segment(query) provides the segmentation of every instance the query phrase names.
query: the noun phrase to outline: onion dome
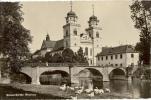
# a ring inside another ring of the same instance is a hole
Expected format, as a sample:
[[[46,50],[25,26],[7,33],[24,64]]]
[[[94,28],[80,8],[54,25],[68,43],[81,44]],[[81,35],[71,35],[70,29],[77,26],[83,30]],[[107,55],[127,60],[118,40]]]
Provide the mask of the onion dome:
[[[67,13],[67,17],[77,17],[74,11],[71,11]]]
[[[93,15],[88,19],[90,20],[97,21],[97,17]]]

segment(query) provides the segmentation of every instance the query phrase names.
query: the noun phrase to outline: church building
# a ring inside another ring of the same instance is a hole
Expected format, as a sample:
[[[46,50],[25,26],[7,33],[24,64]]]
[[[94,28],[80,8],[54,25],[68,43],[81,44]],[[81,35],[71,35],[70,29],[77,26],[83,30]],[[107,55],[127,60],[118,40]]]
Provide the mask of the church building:
[[[54,41],[50,40],[49,35],[47,35],[45,41],[44,39],[41,48],[37,54],[44,56],[45,56],[46,52],[51,52],[52,54],[57,53],[62,53],[62,52],[65,48],[69,48],[76,52],[78,51],[81,46],[83,48],[84,54],[88,61],[90,66],[96,65],[96,55],[101,52],[101,29],[98,24],[99,22],[98,18],[94,15],[94,7],[93,10],[93,15],[89,17],[88,23],[88,27],[86,28],[85,29],[85,33],[82,33],[81,30],[81,26],[78,22],[78,17],[76,13],[72,10],[72,6],[71,4],[71,9],[67,14],[66,18],[65,19],[66,23],[67,24],[63,25],[63,39],[56,41]]]

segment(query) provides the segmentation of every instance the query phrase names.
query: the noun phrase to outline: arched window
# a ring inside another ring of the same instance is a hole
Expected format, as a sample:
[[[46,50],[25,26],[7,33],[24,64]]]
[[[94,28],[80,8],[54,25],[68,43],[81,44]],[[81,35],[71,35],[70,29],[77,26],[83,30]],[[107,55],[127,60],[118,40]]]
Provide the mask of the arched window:
[[[96,37],[99,38],[99,32],[96,32]]]
[[[68,42],[66,40],[66,47],[68,47]]]
[[[77,30],[75,28],[73,32],[75,36],[76,34],[77,36]]]
[[[88,55],[88,47],[86,47],[85,50],[85,55]]]
[[[68,30],[66,30],[66,36],[69,36]]]

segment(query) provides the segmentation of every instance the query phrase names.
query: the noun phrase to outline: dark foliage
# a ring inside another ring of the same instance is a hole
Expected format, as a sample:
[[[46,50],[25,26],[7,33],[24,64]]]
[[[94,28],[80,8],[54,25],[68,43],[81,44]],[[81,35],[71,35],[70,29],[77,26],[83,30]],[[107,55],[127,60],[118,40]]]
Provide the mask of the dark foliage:
[[[140,30],[140,43],[139,41],[136,45],[136,50],[140,52],[140,61],[143,61],[144,64],[149,64],[150,60],[150,43],[151,27],[151,1],[147,1],[143,0],[141,1],[135,0],[131,6],[130,5],[131,13],[132,13],[131,17],[135,24],[134,26],[139,30]]]
[[[7,66],[10,70],[10,72],[18,72],[23,65],[24,60],[26,60],[28,55],[29,55],[29,50],[28,45],[31,41],[30,31],[23,27],[22,23],[23,21],[23,17],[22,19],[23,12],[21,10],[22,5],[20,3],[14,2],[1,2],[0,5],[0,53],[4,55],[2,56],[5,57],[7,62],[5,66],[6,68]]]

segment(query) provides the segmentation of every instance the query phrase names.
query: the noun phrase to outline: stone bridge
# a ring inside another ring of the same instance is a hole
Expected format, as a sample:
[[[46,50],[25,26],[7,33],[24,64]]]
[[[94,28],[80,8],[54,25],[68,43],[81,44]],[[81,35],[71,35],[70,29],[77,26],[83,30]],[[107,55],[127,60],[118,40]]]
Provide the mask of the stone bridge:
[[[62,64],[58,65],[52,64],[51,65],[45,64],[46,65],[41,65],[37,66],[37,65],[33,67],[34,66],[27,66],[22,68],[21,73],[28,75],[31,79],[32,84],[40,84],[40,75],[45,72],[52,71],[61,71],[65,72],[69,74],[71,74],[71,83],[77,83],[79,82],[78,78],[79,79],[77,75],[78,73],[86,69],[92,70],[90,69],[97,70],[103,77],[103,81],[110,81],[109,78],[110,73],[114,70],[118,69],[122,71],[123,71],[124,75],[126,75],[126,71],[125,67],[117,67],[109,66],[105,67],[99,66],[83,66],[73,65],[71,68],[71,70],[69,70],[69,65],[67,64]]]

